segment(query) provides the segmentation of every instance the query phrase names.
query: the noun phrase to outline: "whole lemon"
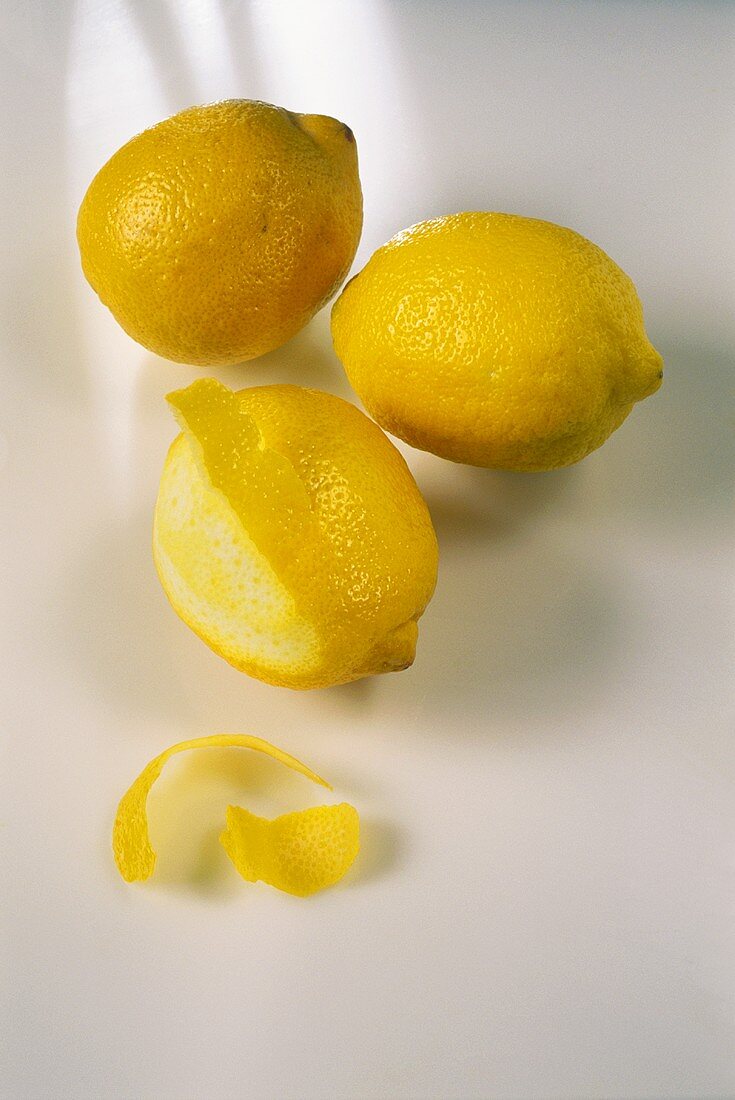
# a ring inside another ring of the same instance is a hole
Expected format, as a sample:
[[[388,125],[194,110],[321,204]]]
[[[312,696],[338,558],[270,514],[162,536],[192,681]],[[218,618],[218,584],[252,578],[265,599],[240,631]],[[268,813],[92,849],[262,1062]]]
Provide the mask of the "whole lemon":
[[[264,354],[286,342],[327,302],[345,278],[358,245],[362,222],[362,201],[353,131],[332,117],[301,115],[258,101],[233,100],[187,109],[134,137],[105,164],[92,181],[79,210],[77,232],[84,275],[124,329],[139,343],[168,359],[200,365],[232,364]]]
[[[364,269],[350,281],[332,309],[334,347],[356,392],[379,425],[411,444],[457,462],[523,471],[545,470],[574,463],[601,445],[629,414],[635,402],[653,393],[662,382],[662,360],[645,335],[641,305],[632,281],[601,249],[572,230],[539,220],[501,213],[469,212],[423,222],[397,235],[374,254]]]
[[[414,659],[418,620],[433,593],[437,571],[437,543],[428,510],[403,458],[383,432],[358,409],[333,395],[288,385],[257,387],[234,393],[213,379],[203,379],[168,396],[182,429],[166,458],[155,511],[154,558],[164,590],[177,613],[217,653],[239,669],[272,684],[294,688],[323,687],[409,666]]]

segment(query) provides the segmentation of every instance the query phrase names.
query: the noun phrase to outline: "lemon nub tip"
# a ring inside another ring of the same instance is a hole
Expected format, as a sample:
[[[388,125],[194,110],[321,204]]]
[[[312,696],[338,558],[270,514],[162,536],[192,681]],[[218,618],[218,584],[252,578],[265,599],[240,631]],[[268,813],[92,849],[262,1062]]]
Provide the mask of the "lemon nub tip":
[[[381,653],[381,672],[395,672],[405,670],[413,664],[415,657],[418,634],[418,623],[412,619],[402,624],[390,633],[386,638]]]
[[[652,346],[646,360],[646,368],[642,384],[640,396],[637,400],[642,400],[654,394],[661,387],[663,379],[664,373],[663,367],[664,365],[662,356],[657,351]]]

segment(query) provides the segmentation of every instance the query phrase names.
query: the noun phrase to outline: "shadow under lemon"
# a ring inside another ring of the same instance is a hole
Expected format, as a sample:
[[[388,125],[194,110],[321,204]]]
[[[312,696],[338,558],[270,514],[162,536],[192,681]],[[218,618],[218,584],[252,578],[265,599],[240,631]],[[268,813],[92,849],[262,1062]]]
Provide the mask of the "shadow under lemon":
[[[578,465],[544,473],[526,473],[486,469],[447,462],[433,455],[421,455],[420,464],[408,457],[416,468],[415,473],[432,517],[440,548],[440,553],[453,554],[457,548],[468,544],[493,542],[514,535],[532,523],[542,525],[546,517],[568,507],[583,495],[586,478],[583,469]]]
[[[618,571],[599,556],[588,558],[583,545],[575,550],[574,541],[549,520],[578,508],[587,491],[587,475],[580,465],[544,474],[521,474],[457,466],[431,471],[432,457],[423,460],[425,493],[441,547],[438,589],[421,622],[414,668],[379,688],[379,705],[391,705],[398,720],[431,727],[438,734],[449,728],[452,736],[494,736],[504,720],[531,715],[560,717],[584,702],[589,705],[602,694],[614,672],[630,596]]]
[[[735,477],[735,434],[729,396],[733,396],[733,351],[674,336],[657,341],[666,363],[664,385],[654,397],[640,404],[602,447],[575,466],[536,475],[440,465],[428,455],[414,463],[436,527],[441,550],[438,589],[421,623],[415,668],[390,686],[392,707],[441,733],[434,716],[446,718],[454,734],[466,727],[469,736],[501,729],[506,719],[538,715],[552,722],[613,695],[621,664],[636,660],[623,641],[632,637],[642,581],[616,548],[617,540],[643,554],[667,553],[672,539],[719,545],[731,519],[732,484]]]
[[[405,837],[395,824],[385,819],[360,814],[360,851],[356,861],[344,879],[345,886],[354,887],[361,887],[383,878],[400,868],[405,861],[406,851]]]
[[[606,509],[620,521],[643,532],[670,538],[706,536],[708,528],[716,538],[731,521],[735,467],[735,346],[716,345],[706,338],[697,341],[696,334],[670,334],[656,342],[665,362],[663,386],[652,398],[638,405],[609,442],[589,459],[590,495],[595,504],[604,502]]]
[[[318,748],[312,729],[345,718],[345,712],[363,715],[376,703],[376,676],[330,689],[306,692],[273,687],[231,667],[190,630],[170,605],[157,576],[151,550],[152,506],[112,521],[94,543],[86,544],[66,578],[63,602],[51,610],[64,641],[62,654],[72,679],[79,679],[113,706],[134,736],[162,718],[170,729],[169,742],[221,731],[253,733],[280,744],[282,732],[289,731],[288,749],[309,758]],[[68,622],[84,623],[84,629],[68,630]],[[292,731],[303,726],[304,738],[294,738]],[[152,744],[150,756],[166,745]],[[337,785],[340,777],[331,773],[328,778]]]
[[[296,385],[332,393],[359,406],[342,367],[333,350],[329,328],[330,302],[305,327],[282,346],[260,357],[231,366],[200,367],[172,362],[144,350],[139,376],[136,403],[140,407],[148,407],[150,401],[161,400],[170,391],[187,385],[200,378],[213,377],[235,390],[258,386],[281,384]],[[177,433],[171,412],[171,439]]]

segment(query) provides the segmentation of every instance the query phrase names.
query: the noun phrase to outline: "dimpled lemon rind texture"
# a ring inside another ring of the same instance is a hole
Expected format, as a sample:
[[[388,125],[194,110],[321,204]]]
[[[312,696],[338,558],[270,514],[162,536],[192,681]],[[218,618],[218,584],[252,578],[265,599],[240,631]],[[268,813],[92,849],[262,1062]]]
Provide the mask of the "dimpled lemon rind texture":
[[[168,397],[184,431],[172,447],[164,468],[154,522],[154,556],[163,586],[177,613],[218,653],[236,667],[270,683],[296,688],[322,687],[409,666],[414,659],[419,618],[434,591],[437,569],[437,545],[428,510],[403,458],[378,427],[353,406],[334,396],[293,386],[265,386],[234,393],[213,379],[204,379]]]
[[[183,741],[172,746],[150,761],[119,802],[113,829],[113,852],[120,875],[128,882],[146,880],[154,871],[156,854],[150,842],[147,814],[147,798],[153,785],[160,775],[165,764],[172,756],[185,751],[213,747],[241,747],[264,753],[322,786],[331,789],[330,785],[305,765],[289,754],[258,737],[242,734],[218,734],[207,737]]]
[[[338,882],[352,865],[359,852],[359,818],[356,809],[345,802],[338,805],[326,805],[286,814],[272,820],[261,818],[241,807],[229,806],[227,812],[227,826],[219,839],[241,876],[251,882],[262,881],[282,891],[301,897],[306,897]]]
[[[328,301],[345,278],[359,241],[362,223],[362,202],[354,137],[348,127],[327,116],[296,114],[268,104],[241,99],[187,109],[134,137],[105,164],[93,180],[80,207],[76,229],[85,278],[129,335],[141,344],[168,359],[200,365],[233,364],[266,353],[287,341]]]
[[[334,347],[356,392],[379,425],[411,444],[457,462],[527,471],[543,470],[575,463],[602,444],[627,416],[635,403],[659,389],[663,362],[646,337],[641,304],[632,281],[600,248],[573,231],[547,222],[505,213],[462,213],[425,222],[400,233],[375,253],[363,270],[348,283],[332,310]]]

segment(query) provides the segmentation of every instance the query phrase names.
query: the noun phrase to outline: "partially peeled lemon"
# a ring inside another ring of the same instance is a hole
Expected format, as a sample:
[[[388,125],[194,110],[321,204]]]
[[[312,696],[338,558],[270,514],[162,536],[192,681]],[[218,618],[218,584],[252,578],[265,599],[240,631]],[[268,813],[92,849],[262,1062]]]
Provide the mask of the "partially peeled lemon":
[[[375,424],[351,404],[326,393],[283,384],[233,391],[213,379],[203,379],[168,397],[182,430],[169,451],[162,474],[154,521],[154,559],[164,590],[179,616],[217,653],[235,667],[271,684],[301,689],[323,687],[409,666],[414,660],[419,618],[433,594],[437,572],[437,544],[428,509],[402,456]]]

